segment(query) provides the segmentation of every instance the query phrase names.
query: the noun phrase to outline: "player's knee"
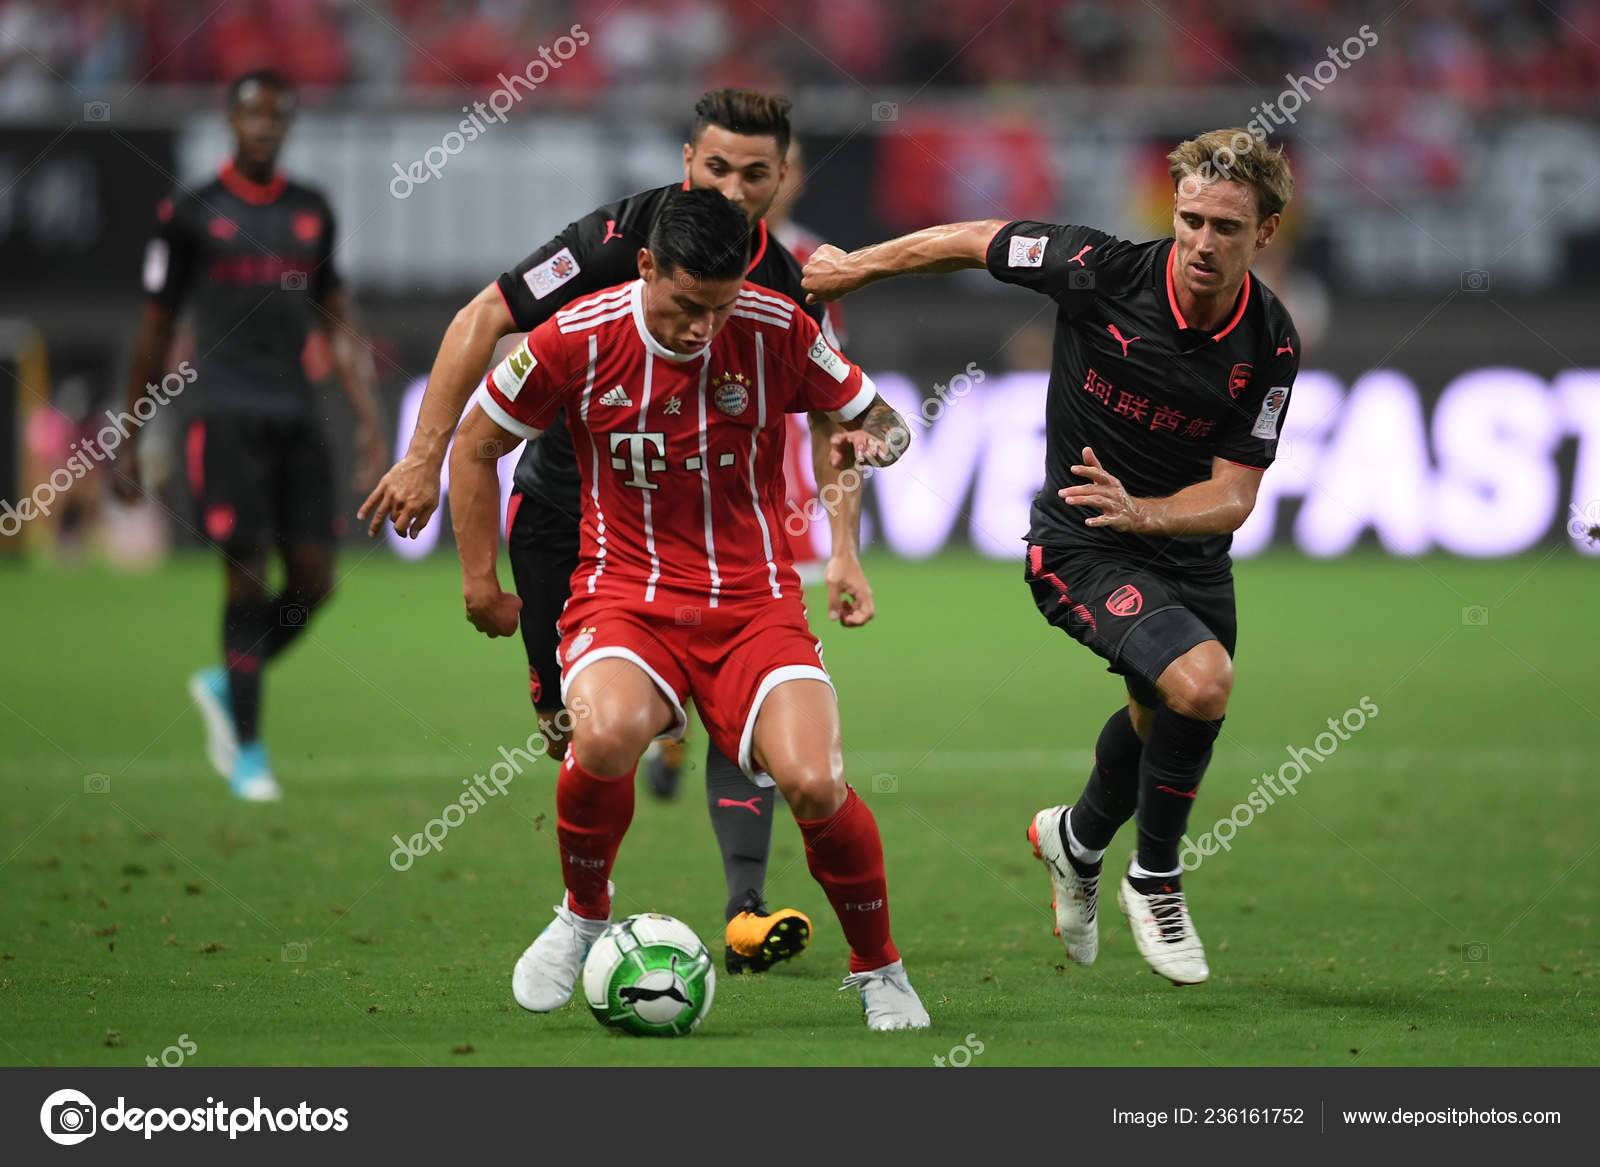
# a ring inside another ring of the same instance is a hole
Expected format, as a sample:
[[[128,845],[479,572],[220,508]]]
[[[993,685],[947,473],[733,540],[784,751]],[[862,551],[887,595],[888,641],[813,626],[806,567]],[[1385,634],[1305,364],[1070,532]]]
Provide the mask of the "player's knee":
[[[288,581],[287,594],[292,601],[308,609],[314,609],[330,598],[334,590],[334,582],[331,572],[318,571],[316,572],[291,574]]]
[[[779,770],[773,770],[773,775],[796,817],[803,820],[827,819],[842,806],[847,796],[847,789],[842,772],[826,757],[789,759]]]
[[[330,576],[311,581],[310,585],[296,589],[302,603],[309,608],[316,608],[323,604],[332,596],[334,589],[334,583]]]
[[[1184,716],[1199,720],[1210,721],[1224,718],[1233,683],[1232,663],[1224,657],[1221,661],[1208,663],[1208,667],[1188,671],[1171,685],[1167,697],[1169,707]]]
[[[607,706],[598,706],[572,729],[571,743],[578,765],[589,773],[601,778],[622,778],[633,771],[653,734],[640,711]]]
[[[225,593],[228,601],[236,603],[264,603],[270,598],[266,583],[267,573],[266,555],[251,549],[235,549],[228,552],[229,560],[225,578]]]

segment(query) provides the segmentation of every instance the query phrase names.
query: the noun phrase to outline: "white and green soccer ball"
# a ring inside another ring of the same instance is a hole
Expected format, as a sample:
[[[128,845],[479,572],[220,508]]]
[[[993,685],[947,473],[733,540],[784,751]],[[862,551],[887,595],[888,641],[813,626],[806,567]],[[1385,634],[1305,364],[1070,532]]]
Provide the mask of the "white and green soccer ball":
[[[665,915],[650,913],[631,916],[608,927],[590,949],[582,972],[583,995],[600,1024],[642,1036],[677,1036],[692,1033],[709,1011],[715,992],[714,959],[694,931],[678,919]]]

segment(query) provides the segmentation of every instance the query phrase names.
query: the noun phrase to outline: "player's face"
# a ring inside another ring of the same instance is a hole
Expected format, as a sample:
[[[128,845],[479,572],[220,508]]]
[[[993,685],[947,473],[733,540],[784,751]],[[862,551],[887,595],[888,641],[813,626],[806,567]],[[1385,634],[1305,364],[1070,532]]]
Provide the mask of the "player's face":
[[[236,140],[236,157],[252,167],[270,169],[274,164],[287,134],[293,113],[294,98],[270,85],[254,83],[245,88],[230,113],[228,121]]]
[[[639,263],[644,285],[644,305],[647,329],[664,346],[680,354],[698,351],[710,342],[725,324],[734,308],[744,281],[742,276],[723,280],[702,280],[680,270],[666,269],[656,265],[648,249],[641,249]]]
[[[697,141],[684,145],[685,177],[692,189],[715,189],[742,210],[752,225],[765,216],[777,192],[785,170],[784,160],[779,153],[776,139],[768,135],[741,135],[714,125],[706,127]]]
[[[790,144],[776,194],[765,215],[770,224],[779,224],[788,220],[797,201],[804,189],[804,166],[798,139],[793,139]]]
[[[1235,295],[1258,250],[1268,244],[1281,218],[1276,214],[1261,222],[1253,189],[1234,181],[1216,180],[1201,184],[1186,184],[1176,192],[1174,222],[1176,242],[1175,278],[1182,281],[1190,294],[1198,299]]]

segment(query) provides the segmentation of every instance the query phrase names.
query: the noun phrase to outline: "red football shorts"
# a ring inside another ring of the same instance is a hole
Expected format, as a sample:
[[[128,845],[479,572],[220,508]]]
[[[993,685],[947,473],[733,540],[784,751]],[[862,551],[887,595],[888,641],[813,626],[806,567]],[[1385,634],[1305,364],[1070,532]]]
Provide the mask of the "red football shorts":
[[[646,672],[674,710],[675,720],[668,734],[680,737],[686,725],[685,702],[693,697],[708,732],[719,749],[761,785],[771,785],[771,778],[756,769],[752,756],[754,726],[764,700],[776,687],[789,680],[812,679],[833,685],[823,665],[821,644],[811,633],[800,597],[721,600],[717,607],[709,607],[704,593],[677,596],[663,589],[650,604],[575,591],[560,619],[563,702],[576,676],[595,661],[611,658],[628,660]]]

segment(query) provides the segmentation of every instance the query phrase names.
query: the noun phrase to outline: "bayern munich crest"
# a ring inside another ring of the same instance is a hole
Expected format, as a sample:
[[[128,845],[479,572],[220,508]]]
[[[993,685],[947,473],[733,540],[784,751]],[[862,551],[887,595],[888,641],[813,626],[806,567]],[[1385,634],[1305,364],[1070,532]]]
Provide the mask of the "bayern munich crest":
[[[566,654],[566,659],[569,664],[584,653],[593,644],[596,628],[592,626],[585,626],[573,640]]]
[[[725,372],[713,378],[710,384],[713,391],[713,400],[717,409],[728,416],[737,416],[743,413],[748,406],[750,398],[745,375]]]

